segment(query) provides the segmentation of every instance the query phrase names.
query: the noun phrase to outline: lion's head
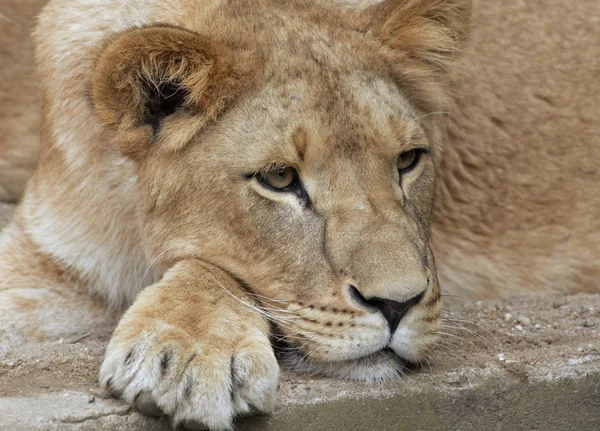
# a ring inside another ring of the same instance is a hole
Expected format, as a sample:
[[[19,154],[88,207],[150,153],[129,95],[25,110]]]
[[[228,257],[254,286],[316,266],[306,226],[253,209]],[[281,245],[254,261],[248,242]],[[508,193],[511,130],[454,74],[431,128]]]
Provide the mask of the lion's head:
[[[436,171],[441,159],[441,133],[432,112],[444,110],[451,68],[468,29],[469,1],[454,0],[388,0],[362,10],[348,10],[315,1],[267,1],[232,1],[199,15],[124,31],[107,41],[94,70],[92,94],[97,115],[112,129],[116,148],[136,162],[141,193],[145,248],[150,258],[160,256],[163,269],[181,258],[198,258],[225,269],[247,287],[264,313],[273,321],[275,338],[284,340],[283,355],[307,370],[362,379],[382,379],[397,374],[405,361],[421,361],[436,340],[440,319],[440,293],[429,237]]]

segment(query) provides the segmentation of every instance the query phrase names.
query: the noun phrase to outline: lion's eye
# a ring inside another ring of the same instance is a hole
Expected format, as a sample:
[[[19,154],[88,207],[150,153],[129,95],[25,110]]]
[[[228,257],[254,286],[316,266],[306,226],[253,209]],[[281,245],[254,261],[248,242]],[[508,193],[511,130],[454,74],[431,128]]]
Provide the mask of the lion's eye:
[[[259,178],[262,183],[267,186],[273,189],[283,191],[293,186],[296,181],[297,176],[295,169],[290,167],[286,167],[277,171],[261,176]]]
[[[401,154],[398,158],[397,167],[401,174],[405,173],[409,171],[416,166],[419,161],[422,150],[416,149],[412,149],[414,150],[407,151]]]

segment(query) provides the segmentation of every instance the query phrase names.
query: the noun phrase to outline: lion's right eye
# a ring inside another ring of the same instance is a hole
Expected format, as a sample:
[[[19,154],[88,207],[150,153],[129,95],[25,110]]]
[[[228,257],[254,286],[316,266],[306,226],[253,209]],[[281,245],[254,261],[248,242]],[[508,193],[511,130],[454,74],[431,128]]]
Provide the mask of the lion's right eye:
[[[296,187],[298,177],[296,170],[290,167],[285,167],[276,171],[259,176],[260,183],[269,188],[273,189],[277,191],[287,191],[291,190]]]

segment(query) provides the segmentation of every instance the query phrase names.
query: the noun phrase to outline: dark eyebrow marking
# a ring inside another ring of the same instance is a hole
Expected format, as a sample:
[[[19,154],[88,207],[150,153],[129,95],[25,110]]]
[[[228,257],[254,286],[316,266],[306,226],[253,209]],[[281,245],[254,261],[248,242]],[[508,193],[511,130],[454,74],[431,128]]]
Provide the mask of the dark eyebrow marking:
[[[300,161],[304,161],[307,143],[307,137],[305,129],[300,126],[296,129],[292,135],[292,140],[293,142]]]
[[[404,152],[416,148],[420,148],[431,152],[431,147],[427,136],[423,129],[417,124],[415,127],[414,119],[406,118],[401,118],[393,114],[388,117],[389,123],[395,136],[395,140],[400,147],[405,147]]]

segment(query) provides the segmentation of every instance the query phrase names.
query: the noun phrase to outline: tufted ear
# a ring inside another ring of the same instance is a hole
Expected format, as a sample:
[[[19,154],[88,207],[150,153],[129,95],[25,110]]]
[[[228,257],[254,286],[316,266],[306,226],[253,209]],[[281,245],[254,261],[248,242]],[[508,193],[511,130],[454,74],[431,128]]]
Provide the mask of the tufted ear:
[[[119,151],[134,158],[142,157],[151,145],[166,146],[168,150],[175,151],[184,147],[198,131],[217,116],[235,96],[240,86],[241,75],[235,70],[231,53],[226,47],[218,45],[198,34],[181,28],[159,25],[129,30],[119,34],[105,48],[97,60],[92,77],[92,98],[97,116],[115,132],[115,144]]]
[[[447,101],[449,80],[455,63],[465,44],[470,30],[472,0],[384,0],[367,8],[362,14],[367,22],[367,29],[387,47],[387,54],[394,73],[413,101],[425,111],[439,110]]]

